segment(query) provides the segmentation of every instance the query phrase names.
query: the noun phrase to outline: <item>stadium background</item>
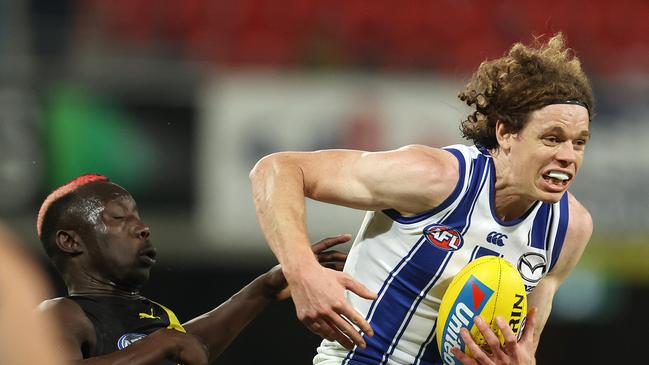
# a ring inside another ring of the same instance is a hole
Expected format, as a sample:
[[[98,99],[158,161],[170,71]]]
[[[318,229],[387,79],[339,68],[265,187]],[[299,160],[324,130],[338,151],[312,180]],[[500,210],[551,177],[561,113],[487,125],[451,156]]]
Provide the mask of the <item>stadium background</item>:
[[[0,8],[0,217],[12,225],[50,274],[59,295],[64,288],[46,261],[35,236],[34,222],[39,203],[50,190],[83,172],[100,172],[130,190],[138,201],[143,218],[150,225],[160,260],[143,293],[172,307],[185,320],[212,308],[276,262],[259,233],[251,202],[247,173],[259,157],[274,151],[344,147],[377,150],[413,143],[440,145],[462,142],[457,125],[467,111],[454,95],[482,60],[500,56],[513,43],[563,31],[592,79],[599,104],[583,169],[572,191],[593,213],[595,234],[582,262],[559,292],[538,353],[539,364],[612,363],[635,360],[646,339],[649,282],[648,195],[649,157],[643,150],[649,140],[649,3],[642,1],[479,1],[421,0],[396,3],[392,1],[240,0],[127,0],[1,0]],[[290,301],[271,308],[257,319],[219,360],[218,364],[309,364],[318,340],[297,322]],[[309,202],[308,218],[313,240],[343,232],[355,233],[362,213]]]

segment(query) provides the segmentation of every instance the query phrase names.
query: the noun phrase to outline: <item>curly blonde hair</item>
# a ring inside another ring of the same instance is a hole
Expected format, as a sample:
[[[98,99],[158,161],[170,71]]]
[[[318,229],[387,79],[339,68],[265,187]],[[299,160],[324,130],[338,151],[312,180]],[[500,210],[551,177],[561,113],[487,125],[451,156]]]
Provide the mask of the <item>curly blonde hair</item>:
[[[496,121],[501,120],[511,132],[518,132],[525,126],[530,113],[547,105],[566,101],[585,105],[592,119],[594,112],[594,99],[590,82],[581,68],[581,63],[571,50],[566,48],[563,33],[558,33],[545,44],[536,41],[535,47],[529,47],[519,43],[514,44],[505,56],[494,60],[483,62],[458,97],[476,109],[461,124],[461,130],[464,137],[483,147],[490,149],[498,147],[495,131]]]

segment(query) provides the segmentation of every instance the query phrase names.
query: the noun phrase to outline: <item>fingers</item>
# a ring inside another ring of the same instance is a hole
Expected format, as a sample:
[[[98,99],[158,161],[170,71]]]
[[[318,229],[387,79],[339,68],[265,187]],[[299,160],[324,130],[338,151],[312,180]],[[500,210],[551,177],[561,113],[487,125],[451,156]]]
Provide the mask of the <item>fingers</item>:
[[[460,334],[465,343],[465,345],[470,351],[473,358],[480,364],[495,364],[490,358],[475,342],[466,328],[462,328],[460,331]]]
[[[534,342],[534,334],[537,324],[537,320],[536,316],[538,311],[538,307],[531,307],[528,313],[523,331],[523,334],[521,338],[521,342]]]
[[[361,334],[343,317],[339,315],[337,315],[332,318],[330,323],[335,330],[337,330],[336,336],[336,340],[344,346],[349,349],[353,348],[354,344],[361,348],[366,348],[366,343]]]
[[[362,284],[354,279],[348,275],[344,275],[345,280],[344,280],[343,284],[347,289],[361,297],[367,299],[372,299],[370,300],[376,299],[377,295]]]
[[[319,241],[311,246],[312,250],[316,254],[327,249],[337,245],[348,241],[352,238],[350,234],[344,234],[333,237],[326,238]]]
[[[353,323],[360,328],[360,330],[369,336],[373,336],[373,330],[367,321],[355,310],[346,302],[344,302],[339,306],[341,307],[334,310],[343,315]],[[347,289],[363,298],[372,300],[376,298],[376,294],[372,292],[362,284],[355,280],[350,275],[342,274],[343,280],[342,284]]]
[[[338,261],[342,262],[346,261],[348,255],[345,253],[337,251],[329,251],[325,252],[321,252],[316,255],[317,256],[317,260],[321,263],[326,262],[333,262]]]
[[[360,330],[362,332],[369,336],[373,336],[374,334],[372,327],[370,325],[355,309],[345,302],[345,303],[340,306],[340,308],[336,308],[336,312],[343,316],[342,320],[346,319],[348,321],[352,323],[357,326]],[[345,333],[350,336],[349,329],[351,328],[357,335],[359,331],[355,329],[348,323],[346,324],[351,327],[346,329]],[[359,343],[355,341],[358,346]]]
[[[334,270],[338,271],[342,271],[344,269],[344,265],[346,265],[342,262],[327,262],[320,264],[324,267]]]
[[[500,342],[498,337],[489,326],[485,320],[479,316],[474,317],[474,322],[491,350],[492,353],[496,353],[500,348]]]
[[[334,332],[327,322],[323,320],[316,320],[306,327],[314,333],[329,341],[336,341],[335,337]]]
[[[496,323],[498,327],[503,335],[504,339],[504,347],[507,354],[516,354],[516,349],[518,341],[516,336],[513,331],[509,326],[507,322],[501,317],[497,315],[496,319]]]
[[[467,365],[477,365],[478,363],[472,358],[467,355],[458,348],[456,347],[455,347],[450,350],[453,354],[462,364]]]
[[[305,320],[305,323],[312,332],[330,341],[334,341],[338,342],[347,349],[353,349],[354,345],[357,345],[362,348],[365,348],[366,344],[359,332],[344,318],[340,315],[334,312],[333,311],[329,318],[324,317],[310,320]]]

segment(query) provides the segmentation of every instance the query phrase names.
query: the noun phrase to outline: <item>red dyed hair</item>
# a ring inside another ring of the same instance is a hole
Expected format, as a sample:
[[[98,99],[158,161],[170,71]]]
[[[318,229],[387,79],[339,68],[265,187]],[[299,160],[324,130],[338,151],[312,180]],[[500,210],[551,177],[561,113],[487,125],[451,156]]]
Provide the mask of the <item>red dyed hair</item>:
[[[80,187],[92,182],[101,181],[109,181],[109,179],[105,176],[97,174],[85,174],[75,178],[69,182],[59,187],[47,196],[40,208],[37,219],[37,232],[39,239],[41,238],[43,221],[48,210],[54,202],[62,197],[71,193],[78,189]]]

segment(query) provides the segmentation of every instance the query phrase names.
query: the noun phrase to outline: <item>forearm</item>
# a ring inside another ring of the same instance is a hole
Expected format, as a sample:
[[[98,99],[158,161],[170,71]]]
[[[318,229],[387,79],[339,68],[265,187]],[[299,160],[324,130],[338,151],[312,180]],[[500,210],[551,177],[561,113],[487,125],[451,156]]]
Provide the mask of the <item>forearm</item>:
[[[159,363],[167,357],[154,354],[150,352],[136,353],[127,353],[126,349],[106,355],[92,358],[76,362],[74,364],[83,365],[151,365]]]
[[[267,289],[264,285],[263,276],[256,279],[215,309],[192,320],[183,325],[187,332],[200,338],[209,349],[210,361],[216,359],[252,320],[258,316],[274,299],[275,292]]]
[[[556,290],[556,286],[550,278],[545,278],[528,297],[528,307],[533,306],[537,308],[536,319],[536,327],[534,333],[534,348],[536,349],[539,343],[541,334],[550,315],[552,307],[552,301]]]
[[[262,159],[250,173],[253,197],[258,220],[263,233],[271,249],[282,265],[284,272],[288,274],[290,280],[291,272],[295,271],[297,267],[309,262],[316,263],[310,248],[305,222],[305,192],[303,175],[298,167],[290,162],[287,156],[279,154],[275,154]]]
[[[160,363],[163,359],[169,359],[173,357],[175,349],[173,348],[173,344],[163,341],[157,341],[145,338],[123,349],[106,355],[94,357],[87,359],[74,362],[75,364],[84,365],[151,365]]]

